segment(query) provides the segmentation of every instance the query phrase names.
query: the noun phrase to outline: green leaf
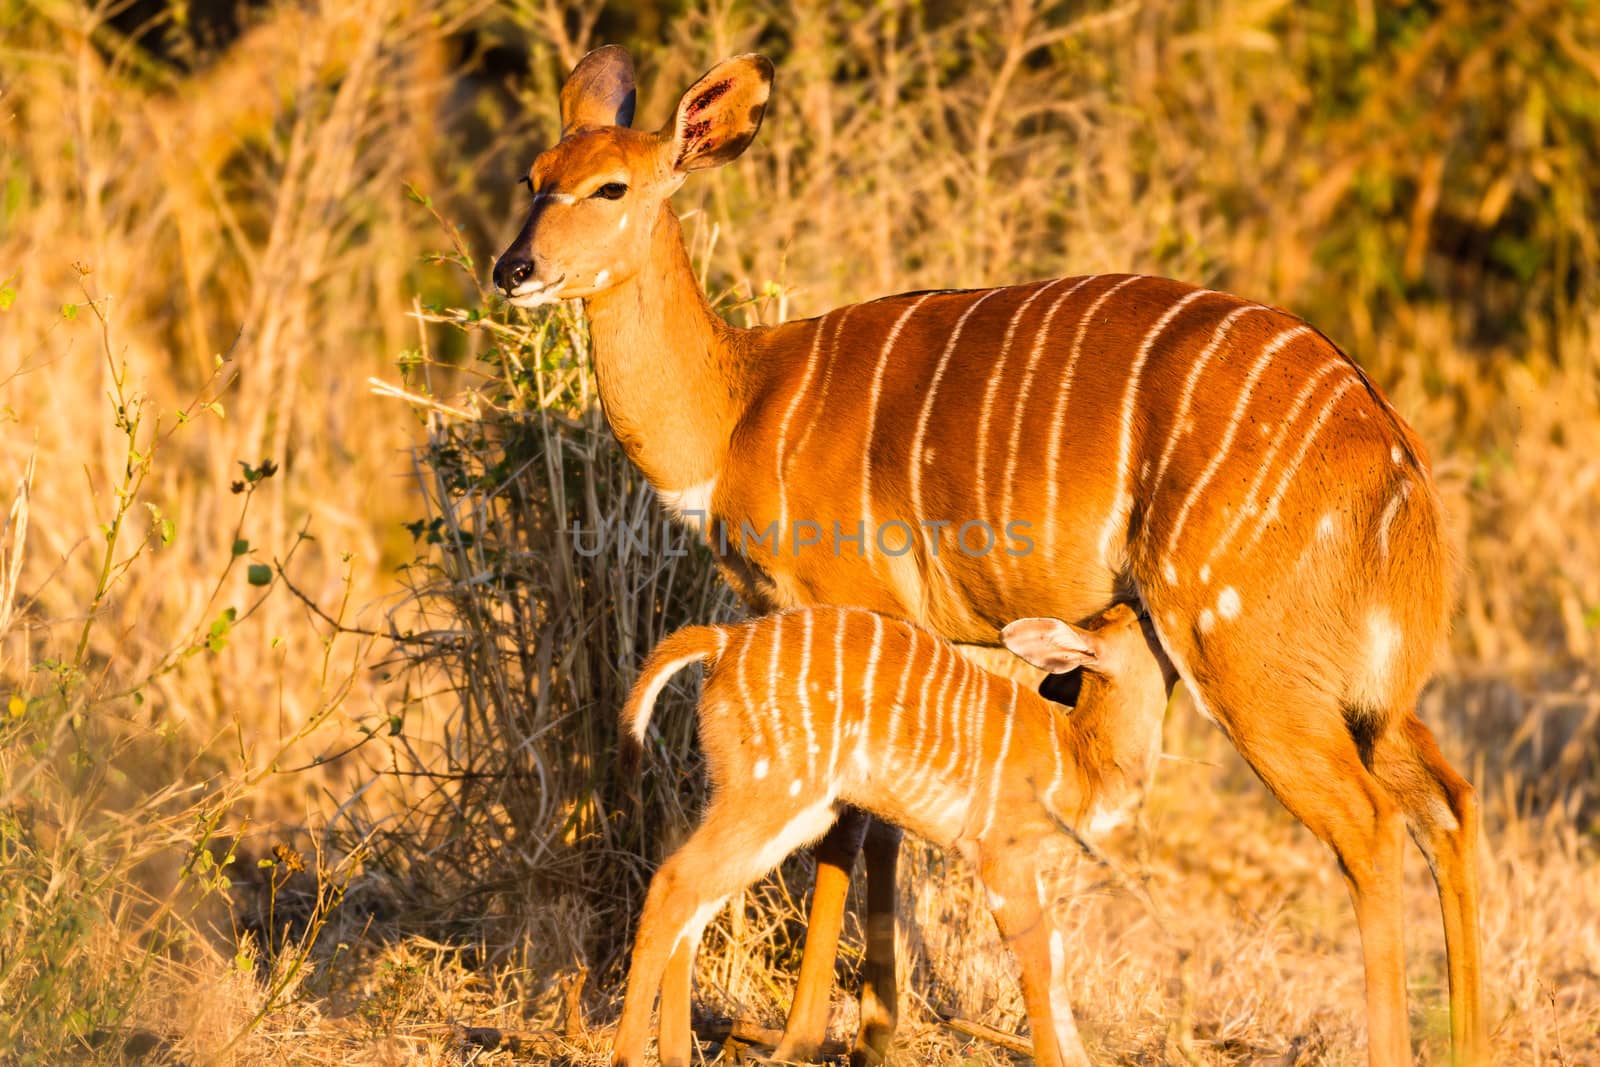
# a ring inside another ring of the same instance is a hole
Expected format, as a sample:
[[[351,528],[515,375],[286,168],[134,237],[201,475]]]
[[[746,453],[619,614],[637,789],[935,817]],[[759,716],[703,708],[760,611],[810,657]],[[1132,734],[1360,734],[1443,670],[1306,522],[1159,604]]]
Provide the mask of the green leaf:
[[[0,311],[9,310],[14,304],[16,297],[16,290],[12,287],[8,285],[6,286],[0,286]]]
[[[78,313],[79,305],[75,303],[64,303],[61,307],[61,315],[68,320],[76,320]]]
[[[269,565],[254,562],[247,567],[247,580],[251,586],[268,586],[272,580],[272,570]]]
[[[247,554],[250,549],[250,545],[247,539],[240,538],[234,541],[232,547],[232,556],[237,557]]]

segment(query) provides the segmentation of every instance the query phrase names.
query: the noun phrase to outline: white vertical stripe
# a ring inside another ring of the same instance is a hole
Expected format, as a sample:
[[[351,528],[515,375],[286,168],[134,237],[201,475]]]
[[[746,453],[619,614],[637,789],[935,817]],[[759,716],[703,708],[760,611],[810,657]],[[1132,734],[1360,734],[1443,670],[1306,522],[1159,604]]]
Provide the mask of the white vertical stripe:
[[[914,778],[920,775],[922,769],[921,762],[925,742],[928,738],[927,703],[930,688],[941,664],[944,645],[942,641],[929,637],[928,640],[934,651],[919,696],[919,702],[916,731],[908,766]],[[917,633],[921,639],[920,631],[913,629],[913,633]]]
[[[1340,383],[1324,405],[1316,419],[1306,434],[1293,460],[1285,470],[1272,496],[1257,522],[1243,551],[1247,552],[1254,548],[1277,515],[1280,504],[1291,482],[1304,460],[1309,450],[1338,403],[1348,391],[1358,383],[1358,378],[1352,377]]]
[[[1044,519],[1046,526],[1043,537],[1047,559],[1055,559],[1056,520],[1059,502],[1058,468],[1063,438],[1064,417],[1075,376],[1075,372],[1089,324],[1108,299],[1125,286],[1142,279],[1140,275],[1131,275],[1105,290],[1087,308],[1077,324],[1047,433],[1047,457],[1045,483],[1047,497]],[[1012,446],[1015,452],[1015,437]]]
[[[1068,279],[1055,279],[1039,287],[1019,306],[1010,319],[996,362],[994,372],[989,376],[979,418],[974,500],[978,510],[977,517],[991,529],[996,529],[995,517],[988,507],[988,493],[986,484],[989,431],[995,398],[1004,378],[1007,363],[1020,322],[1027,309],[1053,287]],[[999,581],[1000,576],[998,552],[992,551],[986,554],[988,565]]]
[[[1013,422],[1008,441],[1007,462],[1002,484],[1001,506],[995,520],[1000,524],[1008,524],[1014,519],[1009,513],[1016,470],[1020,454],[1019,442],[1026,413],[1026,405],[1037,365],[1044,349],[1055,316],[1066,300],[1088,282],[1104,276],[1092,276],[1085,278],[1055,300],[1046,314],[1035,337],[1025,369],[1024,376],[1014,408]],[[1007,584],[1004,572],[998,566],[999,557],[1005,553],[990,552],[989,557],[996,561],[996,580],[1003,590]],[[1136,276],[1130,276],[1110,287],[1110,291],[1125,285]]]
[[[834,644],[834,680],[829,702],[834,711],[831,747],[829,755],[827,780],[831,788],[836,779],[842,740],[842,726],[845,709],[848,705],[844,691],[844,643],[849,621],[853,613],[847,609],[836,612]]]
[[[980,675],[980,690],[977,702],[974,730],[974,739],[968,759],[968,788],[966,802],[968,825],[976,808],[978,790],[982,780],[982,769],[984,765],[984,740],[983,729],[988,706],[997,699],[994,692],[996,678],[984,672]]]
[[[838,316],[825,349],[826,357],[821,383],[814,402],[808,405],[809,417],[804,428],[790,450],[787,461],[791,466],[803,452],[822,416],[831,393],[834,368],[838,358],[839,340],[845,328],[850,314],[859,305],[850,305],[838,310]]]
[[[741,642],[735,669],[736,679],[742,702],[749,717],[751,742],[755,752],[761,757],[771,757],[775,755],[775,738],[767,726],[762,706],[756,701],[748,679],[747,660],[754,643],[755,623],[746,623],[737,628]]]
[[[784,615],[780,613],[772,617],[773,642],[772,647],[772,658],[769,668],[768,712],[770,725],[777,743],[778,751],[777,763],[781,767],[791,766],[789,745],[785,736],[784,719],[777,697],[777,685]]]
[[[1291,342],[1310,333],[1310,328],[1302,324],[1282,331],[1266,344],[1244,381],[1230,421],[1213,457],[1187,495],[1179,511],[1168,540],[1167,553],[1170,557],[1175,550],[1187,518],[1224,461],[1252,400],[1255,389],[1272,358]]]
[[[1185,424],[1190,412],[1199,377],[1237,320],[1247,312],[1266,309],[1258,305],[1246,305],[1235,309],[1219,322],[1208,345],[1201,352],[1192,365],[1183,390],[1175,417],[1154,476],[1145,498],[1152,500],[1163,481],[1178,440],[1187,432]]]
[[[998,801],[998,795],[1004,771],[1004,766],[1009,750],[1017,708],[1018,686],[1015,680],[1010,680],[1010,695],[1000,749],[996,757],[992,772],[991,786],[983,826],[979,835],[980,839],[986,838],[992,827]]]
[[[869,744],[869,733],[874,714],[872,704],[883,635],[883,616],[873,611],[872,616],[874,630],[872,643],[863,677],[861,702],[858,712],[860,723],[855,752],[855,763],[862,764],[866,762],[871,751]]]
[[[916,656],[917,646],[916,631],[902,624],[895,624],[900,627],[906,638],[903,669],[891,705],[885,742],[878,751],[882,752],[888,761],[896,753],[904,750],[900,737],[901,722],[905,709],[904,703]],[[870,730],[870,718],[867,725]]]
[[[1182,310],[1198,298],[1209,294],[1209,290],[1197,289],[1180,299],[1159,318],[1143,339],[1130,369],[1120,412],[1119,443],[1116,473],[1116,496],[1098,540],[1099,559],[1110,569],[1117,570],[1109,556],[1111,543],[1119,527],[1125,528],[1132,507],[1131,476],[1130,468],[1135,404],[1142,374],[1155,342]],[[1047,484],[1054,491],[1056,480],[1054,447],[1060,438],[1060,427],[1052,426],[1052,461],[1048,469]],[[1046,517],[1051,537],[1046,540],[1053,546],[1053,525],[1055,517],[1055,502],[1052,498]]]
[[[1295,423],[1317,388],[1330,371],[1349,367],[1343,360],[1335,360],[1325,364],[1310,376],[1279,424],[1270,448],[1259,464],[1255,475],[1244,499],[1236,509],[1228,527],[1211,549],[1206,559],[1207,565],[1225,551],[1247,519],[1259,513],[1258,495],[1267,477],[1273,470],[1273,463],[1286,443]]]
[[[972,682],[972,673],[974,669],[969,661],[958,653],[955,660],[956,670],[960,680],[955,693],[951,714],[951,731],[950,754],[940,774],[943,779],[951,778],[960,759],[970,751],[970,743],[964,728],[970,724],[966,712],[971,702],[967,692]]]
[[[913,520],[920,522],[924,517],[921,490],[923,461],[922,450],[931,413],[942,379],[968,320],[982,304],[995,295],[1007,291],[1003,289],[991,289],[972,302],[959,318],[939,358],[920,411],[909,454],[909,478],[911,505]],[[928,566],[938,566],[931,558]],[[925,537],[933,535],[926,533],[927,528],[923,527]]]
[[[778,501],[778,549],[780,553],[784,537],[789,528],[786,477],[786,446],[789,427],[801,402],[805,397],[815,373],[823,335],[828,316],[826,314],[816,320],[815,334],[806,365],[805,374],[800,385],[795,392],[781,421],[776,447],[776,482]]]
[[[876,522],[874,518],[871,497],[871,461],[873,441],[884,376],[889,357],[908,319],[935,293],[927,293],[914,300],[893,324],[880,352],[869,396],[867,423],[862,446],[862,474],[860,511],[864,521],[867,538],[875,543]]]
[[[806,750],[807,780],[814,782],[816,778],[816,758],[818,751],[810,697],[811,672],[810,667],[815,611],[808,609],[801,612],[803,628],[801,659],[797,681],[798,697],[798,709],[806,739]]]

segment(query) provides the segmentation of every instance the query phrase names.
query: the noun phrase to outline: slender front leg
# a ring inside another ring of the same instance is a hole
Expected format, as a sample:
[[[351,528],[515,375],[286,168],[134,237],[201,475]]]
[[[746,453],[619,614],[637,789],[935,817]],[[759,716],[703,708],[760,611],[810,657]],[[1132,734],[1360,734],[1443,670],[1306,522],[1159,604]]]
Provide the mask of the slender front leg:
[[[863,965],[860,1001],[860,1025],[850,1057],[851,1067],[874,1067],[885,1060],[896,1028],[898,1015],[896,941],[897,866],[901,835],[899,828],[875,819],[867,829],[864,845],[867,885],[866,951]]]
[[[983,850],[979,869],[1001,934],[1017,958],[1021,972],[1021,984],[1033,1040],[1037,1067],[1091,1067],[1091,1062],[1081,1040],[1066,991],[1066,965],[1064,940],[1046,913],[1035,874],[1037,869],[1035,859],[1024,846],[1006,850]]]
[[[658,1014],[658,1055],[663,1063],[692,1061],[693,1039],[691,1028],[691,994],[693,962],[700,932],[691,930],[691,936],[678,941],[668,962],[661,986]]]
[[[814,848],[816,874],[799,979],[783,1037],[772,1056],[780,1062],[810,1062],[817,1059],[826,1035],[837,950],[852,869],[871,818],[865,812],[847,807],[833,827]]]

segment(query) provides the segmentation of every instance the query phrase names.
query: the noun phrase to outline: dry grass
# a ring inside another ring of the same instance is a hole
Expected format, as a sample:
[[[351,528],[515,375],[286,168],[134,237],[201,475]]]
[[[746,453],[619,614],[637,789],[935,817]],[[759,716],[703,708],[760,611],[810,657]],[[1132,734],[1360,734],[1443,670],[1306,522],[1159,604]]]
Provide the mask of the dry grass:
[[[594,405],[580,321],[508,317],[478,287],[519,203],[513,179],[552,131],[556,79],[592,43],[624,39],[640,55],[643,123],[662,121],[680,88],[721,55],[760,47],[779,61],[778,103],[749,157],[681,194],[696,261],[731,317],[772,321],[898,288],[999,283],[1065,272],[1137,268],[1230,288],[1302,311],[1361,358],[1432,447],[1467,565],[1454,643],[1422,711],[1486,796],[1485,932],[1496,1046],[1502,1062],[1571,1065],[1600,1059],[1600,886],[1594,784],[1600,755],[1600,285],[1597,15],[1581,5],[1200,4],[942,5],[545,4],[540,0],[338,0],[252,9],[212,47],[208,5],[0,2],[0,417],[0,481],[12,502],[0,547],[0,1055],[44,1063],[117,1059],[130,1039],[181,1062],[462,1063],[549,1058],[463,1044],[453,1023],[535,1031],[562,1024],[561,978],[588,964],[586,1011],[598,1035],[614,1016],[627,935],[650,865],[691,825],[700,793],[682,698],[637,790],[611,772],[613,714],[641,653],[670,626],[735,610],[702,557],[588,561],[559,535],[566,524],[655,518],[652,495],[616,452]],[[1165,919],[1090,868],[1062,904],[1080,936],[1073,1000],[1104,1061],[1131,1063],[1354,1063],[1362,1050],[1355,926],[1330,857],[1271,801],[1216,733],[1179,708],[1144,836],[1115,851]],[[904,863],[905,1063],[1009,1061],[934,1021],[950,1011],[1009,1029],[1022,1019],[1007,957],[960,866],[911,843]],[[778,1023],[791,991],[809,872],[800,856],[713,925],[699,968],[701,1010]],[[1415,1030],[1424,1062],[1444,1062],[1442,937],[1425,872],[1413,861],[1407,893]],[[559,1045],[578,1062],[600,1062],[598,1038]],[[369,375],[402,385],[412,400],[372,392]],[[849,929],[841,975],[853,974],[861,938]]]

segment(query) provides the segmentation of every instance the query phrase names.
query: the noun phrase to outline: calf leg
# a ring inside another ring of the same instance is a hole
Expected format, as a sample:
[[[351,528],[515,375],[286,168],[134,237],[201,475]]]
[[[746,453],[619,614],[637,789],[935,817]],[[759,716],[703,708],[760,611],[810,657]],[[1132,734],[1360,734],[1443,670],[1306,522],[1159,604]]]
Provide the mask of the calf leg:
[[[980,853],[980,872],[999,930],[1019,962],[1022,986],[1038,1067],[1090,1067],[1091,1063],[1077,1029],[1066,990],[1065,945],[1060,931],[1055,929],[1046,912],[1031,843],[1012,843],[1011,848],[983,847]]]
[[[703,929],[728,897],[748,887],[795,849],[819,837],[835,820],[830,802],[823,801],[798,809],[787,796],[744,796],[736,804],[714,796],[705,821],[679,850],[665,861],[652,879],[637,932],[624,1003],[612,1052],[612,1064],[636,1067],[643,1064],[651,1010],[671,963],[671,974],[662,1004],[659,1054],[663,1067],[687,1067],[693,1050],[688,1023],[688,997],[693,955]]]

